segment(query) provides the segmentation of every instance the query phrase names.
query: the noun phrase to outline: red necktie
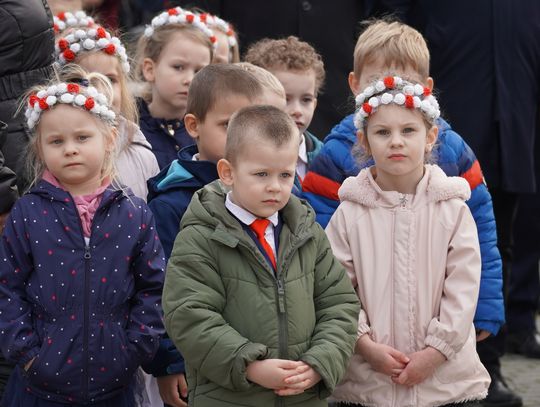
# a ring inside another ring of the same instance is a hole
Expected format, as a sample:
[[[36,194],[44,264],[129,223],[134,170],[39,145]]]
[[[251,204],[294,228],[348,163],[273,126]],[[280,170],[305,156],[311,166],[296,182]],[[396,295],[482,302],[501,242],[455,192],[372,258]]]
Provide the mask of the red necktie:
[[[275,257],[273,251],[271,247],[268,243],[265,238],[265,232],[270,222],[268,219],[258,219],[251,223],[250,227],[255,233],[260,243],[270,260],[275,270],[276,267],[276,262]]]

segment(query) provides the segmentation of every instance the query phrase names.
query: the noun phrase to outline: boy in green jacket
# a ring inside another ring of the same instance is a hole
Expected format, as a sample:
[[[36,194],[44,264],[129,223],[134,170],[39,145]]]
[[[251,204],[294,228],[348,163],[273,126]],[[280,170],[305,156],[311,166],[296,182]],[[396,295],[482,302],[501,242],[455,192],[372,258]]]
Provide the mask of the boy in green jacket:
[[[242,109],[231,118],[227,132],[225,158],[218,162],[219,180],[208,185],[195,194],[182,221],[182,229],[177,237],[168,265],[163,296],[167,332],[185,357],[189,392],[189,405],[200,407],[231,406],[326,406],[326,400],[343,374],[356,341],[359,304],[345,271],[334,258],[323,230],[315,221],[315,214],[310,206],[291,195],[294,180],[299,141],[296,126],[286,113],[272,106],[253,106]]]

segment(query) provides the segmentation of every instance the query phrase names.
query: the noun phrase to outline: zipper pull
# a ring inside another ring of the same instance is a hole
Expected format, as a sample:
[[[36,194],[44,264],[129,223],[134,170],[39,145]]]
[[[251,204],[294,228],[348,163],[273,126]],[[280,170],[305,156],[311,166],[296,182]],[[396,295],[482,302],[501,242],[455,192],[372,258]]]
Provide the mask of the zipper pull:
[[[406,206],[407,200],[407,196],[405,194],[401,194],[400,199],[400,203],[402,208],[405,208]]]
[[[278,300],[279,312],[281,313],[285,313],[285,308],[284,301],[285,291],[283,283],[281,279],[277,279],[278,295]]]
[[[84,259],[90,259],[91,257],[90,248],[89,246],[85,246]]]

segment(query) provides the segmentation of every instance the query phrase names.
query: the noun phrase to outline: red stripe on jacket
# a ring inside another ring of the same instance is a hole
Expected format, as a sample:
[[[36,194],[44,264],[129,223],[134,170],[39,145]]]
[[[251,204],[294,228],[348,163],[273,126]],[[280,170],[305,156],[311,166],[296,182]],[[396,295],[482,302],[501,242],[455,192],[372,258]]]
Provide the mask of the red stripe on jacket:
[[[302,189],[306,192],[310,192],[315,194],[320,195],[326,198],[334,200],[339,200],[338,190],[342,184],[332,180],[310,171],[306,175],[302,183]]]
[[[480,165],[477,159],[473,164],[470,169],[460,175],[466,179],[470,186],[471,191],[479,185],[484,182],[483,179],[483,174]]]

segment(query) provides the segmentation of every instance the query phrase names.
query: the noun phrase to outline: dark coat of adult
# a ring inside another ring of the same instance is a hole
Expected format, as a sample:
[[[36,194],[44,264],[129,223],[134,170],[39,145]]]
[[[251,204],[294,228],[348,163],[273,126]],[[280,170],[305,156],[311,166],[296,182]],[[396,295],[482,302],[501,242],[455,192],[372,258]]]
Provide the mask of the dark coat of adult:
[[[17,174],[19,187],[23,185],[21,171],[23,162],[22,157],[30,135],[24,125],[25,119],[23,110],[14,117],[20,97],[31,87],[46,80],[50,74],[50,67],[53,61],[54,43],[54,35],[52,25],[52,15],[45,0],[0,0],[0,67],[0,121],[8,123],[8,133],[2,148],[6,166],[13,170]]]
[[[5,141],[5,137],[7,129],[7,125],[0,121],[0,198],[0,215],[7,213],[15,202],[18,196],[18,193],[16,185],[16,177],[14,172],[9,168],[5,166],[4,157],[1,151],[1,147]]]
[[[353,105],[347,79],[353,67],[353,52],[358,34],[359,22],[363,18],[361,2],[353,0],[342,0],[338,2],[323,0],[276,0],[272,1],[258,0],[235,0],[231,1],[221,0],[182,0],[172,2],[183,7],[199,7],[211,13],[216,14],[233,24],[239,35],[240,45],[243,51],[252,43],[263,38],[279,38],[294,35],[311,44],[322,56],[326,72],[326,83],[318,99],[318,103],[310,129],[320,140],[329,132],[330,128],[342,119],[344,115],[352,112]]]
[[[430,75],[434,78],[444,116],[473,149],[481,164],[489,187],[512,193],[530,193],[535,191],[535,167],[534,143],[540,99],[540,7],[540,2],[533,0],[508,1],[504,0],[444,0],[440,1],[422,0],[411,1],[395,0],[380,1],[393,8],[405,22],[418,29],[425,37],[431,53]]]

